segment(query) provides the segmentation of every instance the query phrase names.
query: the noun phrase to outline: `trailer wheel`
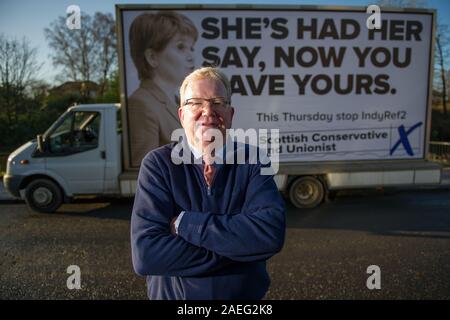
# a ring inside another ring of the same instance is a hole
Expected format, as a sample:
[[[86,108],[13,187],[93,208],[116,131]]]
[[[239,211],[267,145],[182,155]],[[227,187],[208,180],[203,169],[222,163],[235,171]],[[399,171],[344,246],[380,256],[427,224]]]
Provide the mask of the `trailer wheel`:
[[[291,185],[289,192],[289,198],[293,205],[299,208],[313,208],[319,205],[323,201],[325,194],[324,186],[318,178],[311,176],[304,176],[296,179]]]
[[[45,213],[52,213],[56,211],[60,206],[63,202],[63,194],[61,190],[57,184],[52,181],[48,179],[36,179],[28,184],[25,190],[25,198],[26,202],[30,208],[34,211]]]

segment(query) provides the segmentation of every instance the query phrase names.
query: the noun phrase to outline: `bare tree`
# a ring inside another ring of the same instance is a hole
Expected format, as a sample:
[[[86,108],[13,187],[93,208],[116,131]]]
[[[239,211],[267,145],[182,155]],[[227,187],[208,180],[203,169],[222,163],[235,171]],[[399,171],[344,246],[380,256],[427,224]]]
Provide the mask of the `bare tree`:
[[[447,61],[450,56],[450,39],[448,35],[448,26],[443,24],[439,24],[436,29],[436,43],[435,58],[436,62],[435,73],[438,78],[440,78],[440,88],[441,100],[443,108],[443,112],[446,117],[448,114],[447,105],[448,97],[447,93],[448,89],[448,78],[449,70],[446,69]]]
[[[98,12],[94,16],[92,27],[93,35],[97,45],[95,46],[96,64],[96,70],[98,70],[98,77],[100,85],[100,95],[103,96],[108,77],[111,76],[112,68],[117,62],[117,40],[113,15],[109,13],[105,14]]]
[[[111,71],[111,66],[117,62],[117,56],[115,26],[114,19],[111,14],[105,14],[98,12],[92,17],[85,13],[81,14],[81,29],[69,29],[66,25],[66,18],[60,17],[49,25],[51,26],[44,30],[48,43],[53,50],[53,65],[62,67],[64,72],[70,80],[77,81],[98,81],[101,87],[100,94],[103,94],[106,81]]]
[[[23,107],[20,102],[25,96],[27,87],[33,81],[33,77],[38,73],[42,65],[38,63],[36,57],[38,49],[30,47],[28,42],[24,37],[21,41],[7,37],[1,33],[0,40],[0,112],[6,116],[9,126],[17,125],[18,121],[18,115]]]
[[[63,73],[67,74],[70,80],[77,81],[89,81],[91,78],[91,64],[94,59],[94,54],[93,49],[95,41],[93,38],[91,30],[91,18],[87,15],[82,15],[82,29],[69,29],[66,25],[66,18],[60,17],[55,21],[51,23],[50,28],[45,28],[44,31],[50,47],[54,50],[52,58],[54,65],[63,67]]]
[[[448,94],[450,91],[450,84],[448,80],[446,83],[447,87],[446,88],[447,92],[447,96],[449,96]],[[447,69],[446,75],[446,79],[450,79],[450,68],[448,71]]]
[[[449,71],[446,69],[448,65],[448,60],[450,57],[450,39],[448,33],[448,26],[444,24],[440,23],[436,25],[435,44],[435,57],[433,92],[440,96],[440,100],[442,103],[444,116],[448,115],[447,105],[448,97],[448,89],[449,83],[448,79]],[[393,7],[428,7],[428,1],[424,0],[379,0],[378,3],[380,6]]]

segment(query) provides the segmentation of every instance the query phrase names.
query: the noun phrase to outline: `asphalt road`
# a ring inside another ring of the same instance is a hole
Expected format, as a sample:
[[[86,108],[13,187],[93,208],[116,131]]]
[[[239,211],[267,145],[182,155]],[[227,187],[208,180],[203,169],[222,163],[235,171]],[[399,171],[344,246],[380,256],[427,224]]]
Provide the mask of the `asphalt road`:
[[[273,283],[265,299],[450,299],[450,189],[440,190],[401,191],[340,194],[334,201],[312,210],[298,210],[288,204],[287,234],[284,250],[267,262]],[[145,279],[133,274],[131,263],[129,237],[131,201],[87,200],[65,205],[55,214],[31,213],[22,202],[0,201],[0,299],[146,299]],[[79,265],[81,272],[81,290],[67,290],[66,282],[69,275],[66,268],[71,265]],[[379,265],[381,273],[381,289],[369,290],[366,285],[367,269],[371,265]]]

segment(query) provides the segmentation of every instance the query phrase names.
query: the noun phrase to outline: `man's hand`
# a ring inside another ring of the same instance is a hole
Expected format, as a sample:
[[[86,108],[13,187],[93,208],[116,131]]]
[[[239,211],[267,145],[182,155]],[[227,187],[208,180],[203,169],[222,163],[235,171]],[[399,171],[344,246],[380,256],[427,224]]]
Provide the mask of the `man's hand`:
[[[176,236],[177,235],[175,227],[175,222],[178,217],[178,216],[179,215],[175,216],[171,219],[170,224],[170,230],[171,234]]]

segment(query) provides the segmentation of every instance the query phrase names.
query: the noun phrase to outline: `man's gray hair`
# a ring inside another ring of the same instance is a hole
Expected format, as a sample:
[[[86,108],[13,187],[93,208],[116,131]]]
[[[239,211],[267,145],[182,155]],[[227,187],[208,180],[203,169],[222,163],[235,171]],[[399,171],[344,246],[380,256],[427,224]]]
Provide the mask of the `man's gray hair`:
[[[190,82],[194,80],[207,79],[211,79],[222,82],[226,90],[228,103],[231,103],[231,86],[230,82],[228,78],[219,68],[213,67],[201,67],[203,68],[196,69],[185,78],[180,88],[180,97],[184,97],[185,90]],[[179,102],[182,104],[184,101]]]

